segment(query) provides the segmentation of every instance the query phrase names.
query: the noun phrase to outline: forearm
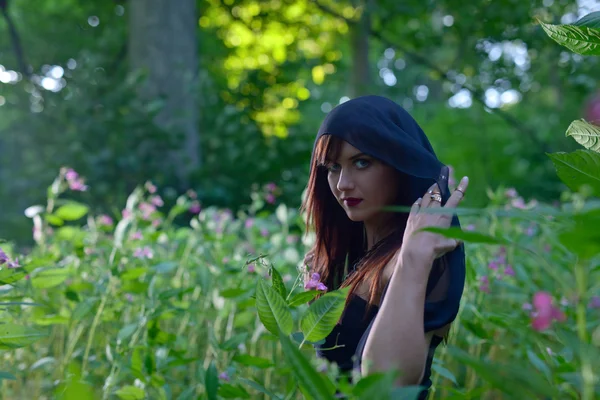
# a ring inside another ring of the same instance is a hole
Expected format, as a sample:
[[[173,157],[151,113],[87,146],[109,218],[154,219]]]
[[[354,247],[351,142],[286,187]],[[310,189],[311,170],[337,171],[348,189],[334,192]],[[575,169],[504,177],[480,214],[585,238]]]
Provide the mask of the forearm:
[[[428,348],[428,342],[424,330],[424,307],[428,274],[432,263],[422,257],[405,258],[400,261],[400,264],[393,274],[385,297],[365,344],[362,365],[371,372],[385,372],[391,369],[399,369],[401,374],[397,381],[398,385],[410,385],[419,383],[426,363]]]

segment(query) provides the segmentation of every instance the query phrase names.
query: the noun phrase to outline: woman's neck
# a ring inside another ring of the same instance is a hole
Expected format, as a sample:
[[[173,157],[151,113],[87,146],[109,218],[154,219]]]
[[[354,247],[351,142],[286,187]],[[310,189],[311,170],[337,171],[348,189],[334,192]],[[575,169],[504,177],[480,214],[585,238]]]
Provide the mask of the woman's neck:
[[[369,250],[378,242],[382,239],[389,235],[394,229],[395,224],[389,222],[394,220],[391,215],[386,217],[388,219],[377,222],[370,221],[372,222],[365,221],[364,224],[365,231],[367,244],[367,250]]]

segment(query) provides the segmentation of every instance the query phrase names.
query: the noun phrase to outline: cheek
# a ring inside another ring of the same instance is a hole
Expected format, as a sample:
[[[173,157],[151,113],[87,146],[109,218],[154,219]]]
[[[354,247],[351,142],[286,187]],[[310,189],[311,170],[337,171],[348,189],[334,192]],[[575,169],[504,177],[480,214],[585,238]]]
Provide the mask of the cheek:
[[[330,190],[331,190],[331,192],[335,194],[337,191],[337,180],[335,176],[331,174],[329,174],[327,178]]]

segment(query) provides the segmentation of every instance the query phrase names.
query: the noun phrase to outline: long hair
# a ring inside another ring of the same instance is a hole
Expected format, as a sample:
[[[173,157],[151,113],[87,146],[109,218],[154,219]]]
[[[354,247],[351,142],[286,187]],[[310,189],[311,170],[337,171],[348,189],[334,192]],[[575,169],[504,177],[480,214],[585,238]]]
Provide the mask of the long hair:
[[[343,140],[332,135],[324,135],[316,144],[312,159],[305,199],[300,210],[306,213],[306,231],[314,230],[316,238],[313,248],[309,250],[305,258],[306,265],[309,273],[320,273],[321,281],[331,290],[350,286],[349,294],[346,300],[346,306],[357,290],[359,284],[366,280],[369,284],[369,296],[365,318],[373,305],[377,305],[381,298],[384,287],[380,284],[385,267],[394,256],[402,243],[408,213],[395,212],[393,220],[395,229],[387,236],[374,245],[369,251],[365,251],[364,244],[365,236],[363,223],[350,220],[331,192],[327,177],[326,161],[336,159],[343,144]],[[411,200],[398,193],[397,205],[410,206]],[[348,277],[348,269],[352,270]]]

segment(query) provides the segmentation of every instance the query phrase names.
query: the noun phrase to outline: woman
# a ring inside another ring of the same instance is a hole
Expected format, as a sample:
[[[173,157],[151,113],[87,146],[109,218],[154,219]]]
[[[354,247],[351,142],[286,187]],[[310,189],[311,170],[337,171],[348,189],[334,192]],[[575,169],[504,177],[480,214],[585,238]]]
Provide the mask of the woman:
[[[451,195],[448,186],[448,168],[438,160],[426,136],[414,119],[403,109],[391,100],[377,96],[364,96],[345,102],[330,112],[318,132],[314,147],[306,199],[302,208],[308,215],[307,229],[313,229],[316,235],[315,245],[306,255],[307,277],[317,272],[329,290],[351,287],[341,319],[322,345],[317,347],[317,354],[337,364],[344,373],[356,368],[363,374],[399,369],[398,386],[423,385],[423,399],[430,385],[430,368],[435,349],[447,335],[450,325],[456,317],[464,286],[465,272],[464,246],[459,241],[419,229],[429,226],[441,227],[460,226],[456,215],[422,212],[427,209],[458,206],[468,185],[468,178],[464,177]],[[389,210],[389,205],[410,207],[410,213]]]

